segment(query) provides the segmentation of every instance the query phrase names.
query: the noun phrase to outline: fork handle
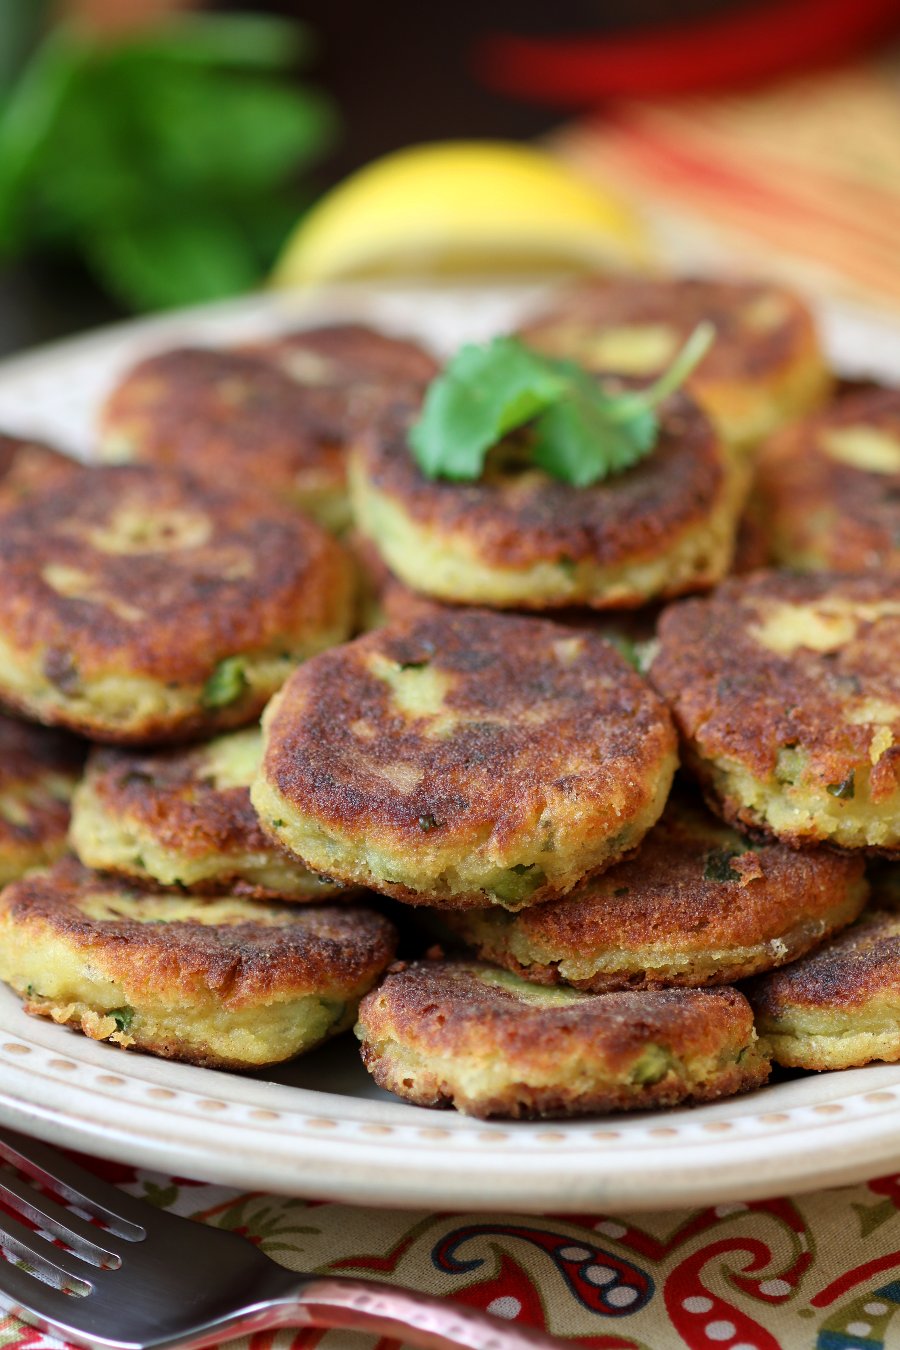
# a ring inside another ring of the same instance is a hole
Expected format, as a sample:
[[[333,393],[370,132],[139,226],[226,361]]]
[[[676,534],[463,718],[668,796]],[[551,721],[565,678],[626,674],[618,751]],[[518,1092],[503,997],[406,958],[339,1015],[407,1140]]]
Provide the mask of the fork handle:
[[[564,1343],[548,1335],[463,1306],[455,1302],[378,1282],[339,1276],[313,1276],[300,1279],[293,1290],[259,1308],[253,1320],[253,1330],[272,1329],[277,1326],[310,1326],[388,1335],[420,1350],[559,1350]],[[238,1330],[229,1329],[229,1335],[240,1334]]]

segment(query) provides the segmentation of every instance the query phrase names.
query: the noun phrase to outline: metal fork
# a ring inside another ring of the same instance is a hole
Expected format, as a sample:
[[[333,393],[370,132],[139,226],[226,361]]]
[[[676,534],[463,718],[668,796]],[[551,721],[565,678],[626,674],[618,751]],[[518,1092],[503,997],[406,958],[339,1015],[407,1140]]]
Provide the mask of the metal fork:
[[[390,1336],[425,1350],[463,1347],[467,1350],[559,1350],[562,1343],[546,1335],[437,1298],[367,1280],[286,1271],[241,1237],[164,1212],[98,1179],[51,1148],[0,1129],[0,1158],[17,1171],[0,1170],[0,1245],[10,1259],[0,1261],[0,1291],[13,1305],[10,1311],[64,1339],[101,1350],[155,1350],[175,1346],[205,1347],[236,1336],[285,1326],[338,1328]],[[92,1217],[93,1223],[52,1199],[22,1176],[53,1192]]]

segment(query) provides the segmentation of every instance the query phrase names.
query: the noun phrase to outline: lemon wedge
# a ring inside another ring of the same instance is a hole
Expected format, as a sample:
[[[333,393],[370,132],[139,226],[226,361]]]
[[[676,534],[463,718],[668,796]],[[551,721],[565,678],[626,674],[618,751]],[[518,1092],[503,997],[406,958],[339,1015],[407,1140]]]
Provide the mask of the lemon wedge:
[[[392,153],[359,170],[324,196],[305,216],[287,242],[271,279],[276,288],[353,278],[529,273],[619,269],[647,265],[651,254],[640,220],[626,201],[580,177],[546,152],[519,144],[487,141],[426,144]]]

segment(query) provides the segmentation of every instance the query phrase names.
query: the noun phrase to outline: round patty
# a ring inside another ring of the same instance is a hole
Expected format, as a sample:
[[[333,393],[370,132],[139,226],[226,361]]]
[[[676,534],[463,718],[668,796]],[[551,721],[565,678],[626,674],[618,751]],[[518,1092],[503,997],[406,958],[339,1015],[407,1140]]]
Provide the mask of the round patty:
[[[85,750],[82,744],[62,734],[26,724],[0,714],[0,887],[33,868],[53,861],[65,851],[70,799],[81,772]]]
[[[341,325],[299,332],[237,350],[177,349],[146,359],[129,371],[107,400],[100,417],[100,457],[111,463],[142,461],[174,465],[239,488],[258,481],[282,500],[307,511],[331,529],[343,529],[349,522],[345,461],[347,444],[358,421],[383,396],[402,390],[414,397],[436,372],[436,363],[421,348],[356,325]]]
[[[0,540],[0,697],[37,720],[69,726],[99,740],[139,742],[182,738],[251,722],[297,662],[345,637],[350,625],[352,604],[350,564],[337,544],[315,524],[265,498],[204,484],[184,473],[136,466],[74,470],[61,486],[43,489],[4,514]]]
[[[842,577],[826,574],[804,577],[778,573],[760,573],[724,584],[708,599],[687,601],[664,612],[659,622],[659,648],[649,675],[671,706],[684,741],[686,762],[698,774],[715,806],[733,823],[764,831],[798,847],[824,840],[848,848],[900,850],[900,575]]]
[[[685,795],[677,792],[634,856],[581,885],[564,898],[512,915],[493,909],[442,916],[442,926],[485,959],[541,985],[567,984],[589,992],[723,984],[794,961],[859,915],[867,895],[863,860],[822,849],[799,853],[780,844],[754,845]]]
[[[390,922],[371,910],[346,906],[298,906],[267,904],[227,896],[206,900],[147,894],[87,870],[71,858],[7,887],[0,898],[0,977],[23,998],[26,1011],[78,1028],[91,1037],[210,1067],[248,1069],[288,1060],[353,1023],[358,1001],[392,959],[396,938]]]
[[[777,1062],[788,1067],[816,1070],[851,1068],[876,1060],[900,1061],[900,915],[877,910],[866,913],[858,923],[796,964],[753,981],[747,988],[760,1034]]]
[[[240,352],[186,348],[166,352],[142,361],[127,373],[109,397],[100,415],[98,453],[103,462],[119,464],[139,462],[188,470],[210,482],[237,490],[261,486],[292,507],[299,507],[333,530],[349,522],[344,447],[336,437],[332,423],[304,388],[273,364]]]
[[[708,410],[726,442],[747,449],[784,422],[823,403],[832,385],[811,312],[793,292],[769,283],[696,278],[613,278],[593,280],[568,290],[547,312],[534,318],[520,332],[528,344],[555,356],[573,358],[590,367],[652,378],[665,369],[699,322],[712,322],[717,332],[712,347],[689,379],[689,388]]]
[[[846,396],[826,411],[785,428],[764,447],[759,464],[756,491],[769,532],[772,562],[801,571],[900,572],[900,390],[878,389]]]
[[[708,588],[728,571],[746,487],[745,472],[735,464],[699,407],[684,395],[675,395],[663,407],[659,440],[652,453],[628,471],[589,487],[576,487],[549,477],[528,460],[528,432],[508,438],[490,452],[483,477],[475,483],[430,480],[421,472],[408,446],[408,431],[416,413],[397,406],[372,419],[360,434],[350,461],[351,496],[358,525],[377,546],[392,572],[414,589],[446,601],[510,608],[539,609],[583,605],[601,608],[637,607],[651,600]]]
[[[361,1003],[356,1030],[364,1063],[378,1085],[419,1106],[456,1108],[477,1117],[557,1117],[712,1100],[760,1085],[768,1077],[769,1063],[756,1038],[751,1011],[744,996],[732,989],[582,994],[570,989],[541,989],[513,975],[479,963],[433,961],[395,969]]]
[[[167,889],[197,894],[226,893],[256,898],[322,902],[338,893],[339,888],[323,882],[290,857],[261,830],[248,796],[262,754],[262,736],[258,726],[225,735],[200,746],[153,752],[96,749],[91,756],[72,805],[71,843],[84,865]]]
[[[549,622],[478,611],[431,610],[333,649],[297,671],[264,715],[265,754],[250,796],[266,831],[313,869],[349,884],[361,884],[406,901],[448,907],[499,905],[514,909],[567,892],[586,874],[602,870],[635,846],[663,810],[676,764],[675,733],[662,702],[611,645],[589,633],[570,633]]]

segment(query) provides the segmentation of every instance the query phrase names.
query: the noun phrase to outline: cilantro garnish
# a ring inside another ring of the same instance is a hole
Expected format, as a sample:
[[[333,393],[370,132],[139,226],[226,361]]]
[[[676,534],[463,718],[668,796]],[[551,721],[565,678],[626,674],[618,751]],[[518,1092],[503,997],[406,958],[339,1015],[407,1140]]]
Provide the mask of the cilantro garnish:
[[[499,337],[486,344],[464,346],[429,386],[420,418],[410,431],[409,441],[415,459],[426,477],[468,482],[481,476],[488,451],[509,433],[528,424],[532,429],[531,459],[551,476],[576,486],[587,486],[629,468],[651,453],[660,430],[655,408],[681,385],[705,354],[715,334],[711,324],[699,324],[667,371],[643,390],[614,390],[580,366],[534,353],[514,337]]]

